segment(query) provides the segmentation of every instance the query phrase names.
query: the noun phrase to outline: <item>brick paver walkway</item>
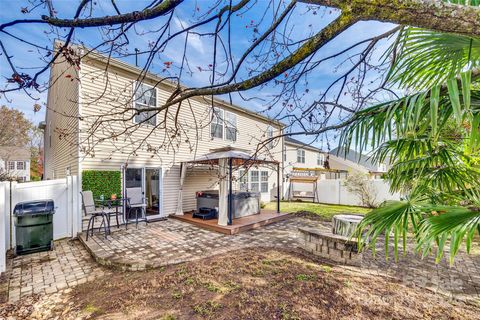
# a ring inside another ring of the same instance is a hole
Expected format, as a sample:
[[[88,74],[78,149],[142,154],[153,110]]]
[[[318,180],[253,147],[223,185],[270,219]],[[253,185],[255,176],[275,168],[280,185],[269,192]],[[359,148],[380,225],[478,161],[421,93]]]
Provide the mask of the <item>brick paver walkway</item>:
[[[79,241],[62,240],[55,242],[55,249],[47,252],[41,252],[17,257],[9,261],[9,265],[7,269],[9,301],[17,301],[20,297],[34,293],[54,293],[67,288],[95,279],[95,277],[102,276],[106,271],[95,263],[89,254]]]
[[[172,219],[125,230],[115,231],[105,240],[102,235],[95,235],[85,242],[92,254],[99,263],[129,270],[138,270],[198,259],[238,249],[255,246],[287,248],[297,248],[300,243],[299,227],[329,228],[329,224],[300,218],[294,218],[241,234],[229,236],[201,229],[192,225]],[[419,286],[451,296],[457,299],[480,302],[480,256],[459,254],[453,267],[449,267],[448,263],[444,261],[436,265],[432,257],[422,260],[411,253],[405,257],[401,256],[397,264],[392,258],[387,262],[380,246],[376,258],[366,252],[361,268],[347,267],[365,273],[376,274],[394,278],[412,286]],[[103,269],[93,262],[84,248],[77,241],[61,241],[54,252],[43,253],[15,258],[11,267],[10,298],[17,299],[21,295],[33,292],[48,292],[89,280],[106,273],[116,271]]]

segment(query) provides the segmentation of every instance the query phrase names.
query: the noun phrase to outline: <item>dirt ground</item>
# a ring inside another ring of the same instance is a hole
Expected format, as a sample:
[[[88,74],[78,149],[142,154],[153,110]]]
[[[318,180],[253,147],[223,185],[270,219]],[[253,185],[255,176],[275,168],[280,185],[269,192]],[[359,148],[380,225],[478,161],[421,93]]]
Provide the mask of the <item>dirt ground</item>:
[[[257,248],[238,251],[198,261],[145,272],[115,272],[96,281],[80,285],[56,298],[53,303],[39,297],[24,298],[16,307],[6,304],[0,307],[0,317],[17,316],[22,319],[40,315],[38,304],[45,306],[52,305],[47,313],[40,313],[47,318],[58,316],[62,319],[170,319],[368,319],[479,319],[480,308],[448,300],[444,297],[422,289],[410,288],[395,280],[361,274],[325,264],[321,261],[297,252]],[[38,306],[27,308],[33,304]]]

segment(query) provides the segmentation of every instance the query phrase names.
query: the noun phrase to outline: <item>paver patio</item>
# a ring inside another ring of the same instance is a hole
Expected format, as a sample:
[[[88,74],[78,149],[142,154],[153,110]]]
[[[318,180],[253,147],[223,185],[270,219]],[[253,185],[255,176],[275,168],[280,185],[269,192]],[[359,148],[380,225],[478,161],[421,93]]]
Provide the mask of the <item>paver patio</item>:
[[[8,293],[10,301],[16,301],[22,296],[28,295],[34,293],[44,293],[48,294],[72,287],[78,284],[93,280],[97,277],[104,275],[108,271],[97,265],[79,241],[63,240],[55,242],[55,249],[47,252],[41,252],[17,257],[10,261],[7,272],[8,284]]]
[[[91,259],[88,253],[78,241],[59,241],[54,251],[18,257],[11,262],[9,293],[12,301],[24,295],[36,292],[50,292],[91,280],[117,269],[139,270],[190,261],[234,250],[251,247],[275,247],[291,249],[299,248],[300,240],[299,227],[315,227],[325,229],[331,227],[328,223],[300,218],[294,218],[241,234],[228,236],[198,228],[192,225],[172,219],[125,230],[115,231],[105,240],[102,235],[95,235],[86,242],[88,249],[100,264],[115,267],[108,269],[102,268]],[[476,303],[480,303],[480,256],[460,253],[451,268],[445,260],[436,265],[432,257],[422,260],[411,253],[401,257],[397,264],[392,257],[387,262],[380,246],[375,259],[370,253],[365,253],[361,268],[346,267],[362,272],[395,278],[411,286],[419,286],[457,299]]]

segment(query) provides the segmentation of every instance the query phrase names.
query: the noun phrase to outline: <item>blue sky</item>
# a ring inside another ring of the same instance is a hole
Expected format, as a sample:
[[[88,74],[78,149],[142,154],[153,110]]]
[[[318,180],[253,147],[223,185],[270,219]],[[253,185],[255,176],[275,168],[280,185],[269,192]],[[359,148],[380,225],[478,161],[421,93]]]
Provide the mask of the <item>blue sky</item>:
[[[232,52],[237,60],[255,37],[253,26],[257,27],[260,32],[264,31],[272,21],[263,17],[268,1],[259,1],[246,14],[236,15],[232,18]],[[213,37],[194,35],[189,36],[188,48],[189,64],[194,71],[191,75],[183,74],[182,81],[184,85],[196,87],[209,84],[210,72],[197,70],[207,70],[213,55]],[[317,32],[337,16],[338,11],[327,8],[321,8],[314,10],[303,4],[298,4],[288,22],[285,32],[290,38],[300,40],[313,32]],[[320,58],[339,51],[359,41],[389,30],[394,26],[390,24],[374,22],[361,22],[352,27],[322,49],[315,57]],[[319,66],[308,76],[308,86],[309,92],[302,97],[302,102],[306,104],[314,100],[342,71],[349,67],[348,63],[340,64],[349,56],[344,56]],[[42,58],[45,53],[1,33],[0,38],[13,58],[19,71],[30,73],[44,65]],[[268,85],[261,88],[253,89],[241,94],[246,101],[238,94],[232,94],[232,100],[237,104],[246,108],[272,116],[285,112],[281,104],[275,105],[271,110],[265,111],[265,105],[279,90],[278,86]],[[170,43],[162,53],[154,60],[151,71],[166,76],[176,74],[181,61],[181,53],[184,43],[184,38],[178,38]],[[39,113],[33,113],[33,105],[37,103],[46,104],[46,92],[32,94],[38,101],[33,100],[23,92],[18,91],[0,98],[0,103],[22,110],[34,124],[44,119],[45,107]],[[177,8],[172,24],[172,30],[179,30],[195,22],[210,9],[211,1],[186,1]],[[48,34],[49,29],[41,25],[30,24],[11,28],[8,32],[40,45],[51,47],[54,39],[65,35],[65,31],[59,29],[58,34]],[[40,7],[27,14],[20,13],[22,7],[31,7],[27,1],[2,0],[0,4],[0,24],[14,19],[37,18],[43,14],[47,14],[46,8]],[[135,32],[129,32],[129,52],[133,52],[135,48],[146,50],[150,42],[156,39],[156,33],[137,34],[151,30],[158,26],[165,18],[138,23]],[[99,28],[75,31],[75,41],[93,47],[101,41]],[[72,18],[78,1],[68,0],[52,0],[59,17]],[[94,9],[94,16],[110,15],[115,14],[109,0],[97,0]],[[138,1],[116,0],[118,6],[122,12],[140,9],[151,1]],[[3,54],[0,58],[0,86],[6,86],[6,79],[12,75]],[[388,42],[383,42],[375,54],[379,57],[387,47]],[[324,149],[328,147],[325,141],[316,141],[312,143]],[[238,79],[248,78],[247,70],[241,70]],[[211,31],[214,23],[198,30],[204,32]],[[41,78],[39,82],[48,82],[48,71]],[[164,62],[172,62],[172,68],[164,70]],[[341,98],[348,105],[352,99],[347,95]],[[123,59],[134,65],[134,57]],[[141,55],[139,63],[142,67],[145,59]],[[312,138],[300,138],[306,142],[311,142]],[[226,65],[219,61],[219,69]],[[336,140],[332,134],[331,141]]]

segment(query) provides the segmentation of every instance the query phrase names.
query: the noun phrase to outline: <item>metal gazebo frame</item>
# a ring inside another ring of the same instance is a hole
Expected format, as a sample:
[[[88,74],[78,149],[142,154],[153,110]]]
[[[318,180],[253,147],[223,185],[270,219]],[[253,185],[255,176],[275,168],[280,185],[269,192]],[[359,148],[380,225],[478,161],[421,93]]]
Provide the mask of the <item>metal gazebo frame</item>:
[[[248,155],[247,150],[231,147],[223,147],[225,148],[211,149],[209,153],[201,156],[194,160],[183,162],[181,172],[184,170],[183,166],[188,164],[199,165],[222,166],[221,162],[226,160],[228,164],[228,196],[227,209],[228,225],[232,225],[233,217],[233,167],[243,167],[248,168],[254,165],[265,164],[275,165],[277,173],[277,213],[280,213],[280,201],[281,197],[280,182],[280,161],[263,159],[256,156]]]

